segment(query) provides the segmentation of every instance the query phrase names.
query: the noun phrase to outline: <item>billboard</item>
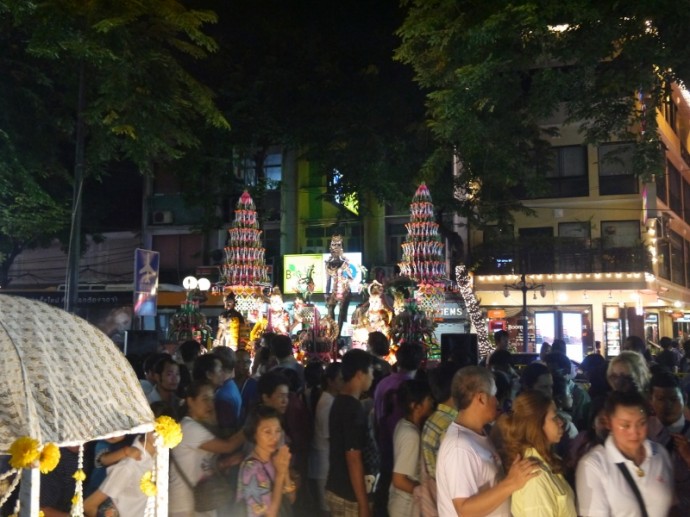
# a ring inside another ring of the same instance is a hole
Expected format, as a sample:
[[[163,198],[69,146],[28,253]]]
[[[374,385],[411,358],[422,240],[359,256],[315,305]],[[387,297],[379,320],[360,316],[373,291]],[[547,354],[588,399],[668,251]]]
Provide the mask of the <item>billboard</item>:
[[[302,291],[300,287],[311,276],[314,283],[314,294],[322,294],[328,292],[329,278],[326,272],[326,262],[331,254],[325,254],[314,254],[284,255],[283,271],[284,275],[283,282],[283,293],[288,294],[295,294]],[[351,278],[350,288],[352,292],[359,292],[362,281],[362,256],[360,252],[342,254],[348,261],[347,275]]]

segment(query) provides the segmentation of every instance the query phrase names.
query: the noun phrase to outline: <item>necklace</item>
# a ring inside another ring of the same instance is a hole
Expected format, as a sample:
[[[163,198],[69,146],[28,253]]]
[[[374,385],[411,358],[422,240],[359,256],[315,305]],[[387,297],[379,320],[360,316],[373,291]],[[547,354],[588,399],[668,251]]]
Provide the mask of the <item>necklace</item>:
[[[625,458],[632,462],[635,469],[636,475],[639,477],[643,477],[645,476],[645,472],[643,468],[641,466],[642,462],[638,463],[634,458],[628,457],[628,456],[624,454]]]

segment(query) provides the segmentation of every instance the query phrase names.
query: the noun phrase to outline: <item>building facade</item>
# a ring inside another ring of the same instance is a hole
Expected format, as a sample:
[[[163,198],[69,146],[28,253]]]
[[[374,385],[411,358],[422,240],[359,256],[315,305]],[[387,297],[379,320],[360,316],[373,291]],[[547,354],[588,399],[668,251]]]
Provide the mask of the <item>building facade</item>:
[[[662,335],[684,340],[688,337],[690,313],[690,128],[690,94],[676,87],[657,116],[661,138],[665,148],[665,166],[651,182],[643,182],[633,174],[631,145],[627,142],[613,142],[597,146],[583,144],[576,127],[564,125],[557,117],[547,123],[560,126],[560,137],[552,141],[554,152],[547,197],[524,200],[524,204],[534,212],[534,216],[516,214],[513,228],[490,228],[469,233],[472,260],[479,265],[475,277],[475,288],[485,310],[490,330],[508,329],[513,344],[520,350],[536,352],[542,343],[564,338],[571,358],[576,360],[593,349],[598,340],[604,353],[616,356],[625,337],[637,334],[653,346]],[[528,344],[524,343],[525,308],[527,312]]]

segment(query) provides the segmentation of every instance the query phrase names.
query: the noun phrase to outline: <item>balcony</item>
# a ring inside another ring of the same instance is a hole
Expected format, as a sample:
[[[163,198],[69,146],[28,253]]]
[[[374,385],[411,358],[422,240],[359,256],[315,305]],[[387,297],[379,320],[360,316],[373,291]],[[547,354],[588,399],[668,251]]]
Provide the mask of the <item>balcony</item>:
[[[577,239],[558,237],[551,238],[534,238],[486,243],[474,247],[471,254],[471,262],[478,265],[476,272],[483,275],[500,274],[513,274],[526,273],[530,274],[622,272],[652,272],[651,258],[643,245],[613,248],[603,247],[600,239]]]

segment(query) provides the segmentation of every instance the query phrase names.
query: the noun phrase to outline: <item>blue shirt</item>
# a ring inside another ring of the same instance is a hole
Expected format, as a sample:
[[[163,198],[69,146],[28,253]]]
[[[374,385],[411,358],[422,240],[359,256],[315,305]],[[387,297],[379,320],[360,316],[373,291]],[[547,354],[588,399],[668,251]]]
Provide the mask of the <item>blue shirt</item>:
[[[233,432],[238,430],[240,426],[240,417],[242,409],[242,399],[238,388],[232,379],[227,379],[215,393],[215,402],[218,424],[221,430],[228,430]]]

